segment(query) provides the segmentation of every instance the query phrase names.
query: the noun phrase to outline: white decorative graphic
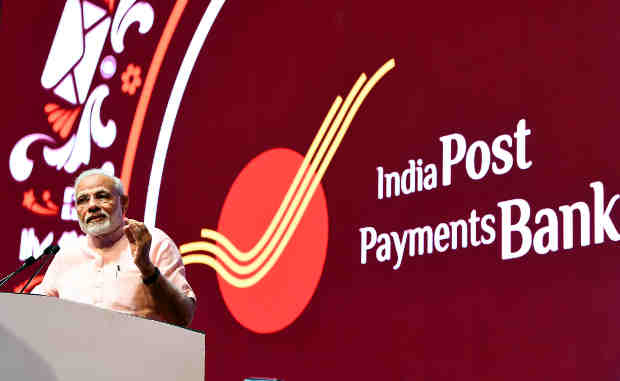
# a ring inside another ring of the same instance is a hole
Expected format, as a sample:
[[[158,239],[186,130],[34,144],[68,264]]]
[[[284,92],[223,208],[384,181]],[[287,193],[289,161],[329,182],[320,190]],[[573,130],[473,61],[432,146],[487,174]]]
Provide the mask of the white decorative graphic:
[[[75,105],[84,103],[93,79],[97,66],[110,26],[110,18],[105,10],[87,1],[82,3],[78,0],[67,0],[41,78],[41,83],[44,88],[49,89],[53,88],[56,95]],[[85,25],[81,24],[84,19]]]
[[[115,138],[117,129],[116,124],[113,120],[109,119],[104,127],[100,117],[101,107],[102,102],[109,94],[109,89],[107,85],[102,84],[93,91],[89,100],[92,99],[93,101],[91,105],[87,105],[84,111],[84,116],[88,111],[92,137],[94,142],[101,148],[107,148],[111,146]]]
[[[107,15],[106,10],[89,2],[90,1],[83,1],[82,8],[84,20],[84,29],[87,30],[93,26],[94,24]]]
[[[12,150],[9,159],[9,167],[12,177],[19,182],[25,181],[30,175],[34,165],[32,160],[28,159],[27,154],[27,150],[31,144],[38,140],[42,140],[54,143],[54,139],[47,135],[38,133],[27,135],[18,141]]]
[[[108,161],[101,166],[101,169],[107,173],[112,176],[115,176],[115,170],[114,165],[112,162]]]
[[[57,170],[60,170],[66,162],[71,154],[75,145],[76,137],[74,134],[62,147],[56,149],[52,149],[46,146],[43,151],[43,155],[46,162],[51,166],[55,166]]]
[[[89,164],[91,147],[90,144],[91,133],[94,142],[101,148],[107,148],[112,144],[116,136],[116,123],[110,119],[104,127],[100,117],[101,105],[103,101],[109,94],[109,89],[107,85],[101,84],[92,91],[84,108],[79,124],[77,133],[62,147],[55,149],[46,146],[43,151],[45,160],[50,166],[54,166],[59,170],[63,167],[69,173],[75,172],[81,164]]]
[[[53,236],[53,232],[49,232],[45,238],[41,241],[37,238],[34,227],[29,228],[23,228],[21,232],[21,239],[20,246],[19,259],[23,261],[32,256],[38,258],[46,247],[52,244],[54,235]]]
[[[110,79],[116,72],[117,66],[117,62],[113,55],[109,55],[105,57],[104,57],[100,66],[100,72],[101,76],[105,79]]]
[[[65,187],[62,210],[61,211],[61,219],[69,221],[77,221],[77,212],[73,202],[74,200],[74,187]]]
[[[145,34],[151,29],[154,19],[154,11],[150,4],[143,1],[136,2],[136,0],[121,0],[118,5],[112,24],[112,29],[110,33],[112,48],[117,53],[121,53],[124,49],[124,37],[130,25],[135,22],[139,22],[139,29],[138,30],[140,34]]]
[[[102,103],[111,94],[108,85],[94,83],[95,72],[99,70],[102,80],[111,80],[119,68],[113,52],[104,53],[109,32],[112,49],[117,53],[124,52],[124,39],[128,30],[134,23],[138,23],[138,33],[145,34],[151,30],[155,17],[153,8],[145,1],[121,0],[115,8],[113,2],[108,4],[109,10],[94,3],[94,0],[66,0],[41,76],[41,85],[56,96],[62,98],[72,106],[51,100],[43,106],[49,125],[59,138],[43,133],[29,133],[18,141],[10,152],[9,163],[10,175],[19,183],[32,178],[34,164],[42,161],[58,170],[74,173],[81,166],[91,164],[91,142],[104,149],[111,147],[117,137],[117,123],[109,118],[103,123],[101,116]],[[19,257],[23,260],[32,255],[38,256],[44,248],[51,244],[58,232],[50,232],[40,241],[33,227],[22,227]],[[42,193],[44,201],[55,207],[54,213],[60,221],[76,221],[77,217],[74,201],[73,187],[65,186],[61,211],[50,199],[51,190]],[[41,211],[30,208],[36,202],[34,189],[41,185],[35,179],[31,189],[24,193],[23,207],[36,214]],[[60,237],[57,243],[61,246],[81,236],[74,231],[66,231]],[[30,152],[31,157],[39,153],[42,145],[42,157],[32,160],[27,156],[29,148],[36,142],[45,142],[36,146],[34,152]],[[104,162],[102,168],[114,175],[115,169],[111,160],[96,160]]]
[[[60,19],[41,78],[42,86],[74,105],[84,105],[77,131],[58,147],[44,146],[43,157],[47,164],[59,170],[63,169],[69,173],[74,173],[81,165],[90,163],[90,137],[100,148],[108,148],[113,144],[117,133],[116,123],[111,119],[104,125],[101,120],[100,116],[102,101],[111,93],[107,85],[101,84],[88,95],[109,31],[113,48],[118,54],[124,50],[123,40],[128,29],[133,23],[139,23],[138,31],[143,35],[151,29],[154,19],[154,10],[146,1],[121,0],[112,19],[106,10],[86,0],[67,0]],[[56,144],[53,138],[44,134],[31,134],[20,140],[12,150],[9,162],[10,171],[16,181],[25,181],[31,175],[34,162],[26,157],[27,148],[36,140],[44,140]],[[115,56],[107,55],[102,60],[99,69],[103,79],[110,79],[117,71],[117,62]],[[59,127],[54,124],[54,131],[62,130],[61,136],[65,139],[72,126],[72,121],[68,125]],[[83,106],[78,106],[71,111],[77,114]],[[51,103],[51,107],[59,107]]]

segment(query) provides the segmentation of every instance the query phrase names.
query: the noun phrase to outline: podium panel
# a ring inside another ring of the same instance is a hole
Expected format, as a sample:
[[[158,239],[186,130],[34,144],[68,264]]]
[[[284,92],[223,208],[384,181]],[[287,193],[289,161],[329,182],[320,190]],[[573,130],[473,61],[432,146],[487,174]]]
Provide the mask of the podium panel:
[[[39,295],[0,293],[0,378],[5,379],[50,381],[55,380],[69,381],[98,380],[143,380],[158,381],[182,380],[203,381],[205,372],[205,339],[203,333],[160,322],[123,314],[87,305]]]

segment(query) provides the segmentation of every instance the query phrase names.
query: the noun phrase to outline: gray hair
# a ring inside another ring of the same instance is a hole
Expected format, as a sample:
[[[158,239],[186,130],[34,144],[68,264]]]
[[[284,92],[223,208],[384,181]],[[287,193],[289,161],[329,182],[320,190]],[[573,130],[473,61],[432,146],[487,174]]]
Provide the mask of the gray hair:
[[[102,175],[107,177],[113,181],[115,190],[122,196],[125,195],[124,189],[121,179],[111,174],[105,170],[98,168],[93,169],[85,170],[76,178],[74,185],[74,190],[76,190],[78,185],[82,179],[89,176],[96,175]]]

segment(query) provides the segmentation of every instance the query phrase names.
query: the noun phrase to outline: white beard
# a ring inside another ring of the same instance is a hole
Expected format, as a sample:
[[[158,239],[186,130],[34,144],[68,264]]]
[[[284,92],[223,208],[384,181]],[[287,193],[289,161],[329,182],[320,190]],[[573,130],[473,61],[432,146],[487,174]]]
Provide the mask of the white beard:
[[[114,222],[121,221],[122,223],[122,213],[120,208],[118,208],[118,212],[111,216],[102,210],[101,213],[106,217],[102,220],[98,220],[87,223],[83,222],[82,220],[78,219],[79,225],[81,229],[84,233],[88,235],[99,236],[103,235],[108,234],[116,230],[118,224]]]

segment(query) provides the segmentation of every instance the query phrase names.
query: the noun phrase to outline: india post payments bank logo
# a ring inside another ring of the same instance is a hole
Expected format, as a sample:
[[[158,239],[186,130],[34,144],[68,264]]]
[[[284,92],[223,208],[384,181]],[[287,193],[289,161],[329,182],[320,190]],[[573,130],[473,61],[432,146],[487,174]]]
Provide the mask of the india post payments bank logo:
[[[318,284],[326,257],[328,233],[327,205],[321,181],[357,111],[372,88],[396,64],[391,58],[369,78],[362,73],[345,99],[336,97],[305,156],[287,148],[275,148],[262,153],[249,162],[235,180],[224,202],[217,229],[201,229],[202,241],[190,242],[179,246],[185,264],[203,264],[215,269],[223,298],[230,312],[243,327],[258,333],[278,332],[296,320],[308,304]],[[10,172],[16,181],[25,182],[31,175],[35,163],[26,156],[29,147],[38,140],[47,143],[43,150],[43,159],[48,166],[72,174],[81,166],[91,163],[91,139],[100,148],[109,148],[117,137],[117,123],[111,119],[104,124],[100,117],[101,104],[111,91],[105,82],[90,90],[97,67],[102,78],[107,81],[117,73],[117,56],[123,52],[125,34],[132,23],[139,23],[139,34],[146,34],[154,23],[154,10],[147,2],[134,0],[106,1],[107,9],[89,1],[67,0],[41,78],[41,85],[63,101],[45,103],[44,110],[56,137],[41,133],[28,134],[15,145],[9,157]],[[147,193],[145,222],[154,225],[159,190],[168,144],[180,102],[197,57],[224,0],[210,2],[189,46],[178,73],[166,110],[159,135]],[[137,147],[144,118],[156,78],[168,45],[187,2],[178,0],[171,13],[146,76],[129,135],[120,178],[128,191]],[[38,201],[33,188],[24,193],[23,206],[35,214],[47,216],[57,215],[60,208],[54,203],[49,189],[42,193],[43,202]],[[53,234],[49,233],[41,243],[32,229],[23,228],[20,255],[22,260],[53,242]],[[122,75],[122,93],[133,96],[143,83],[140,66],[129,63]],[[74,190],[67,186],[64,193],[61,220],[76,220],[75,209],[70,205]],[[101,55],[109,32],[113,54]],[[114,173],[114,163],[107,161],[102,166]],[[63,238],[74,238],[78,235],[73,231],[68,237],[65,233],[58,241],[61,246]]]
[[[248,163],[235,180],[223,205],[217,230],[203,229],[200,235],[207,240],[188,243],[180,246],[186,264],[201,263],[213,268],[217,274],[222,295],[229,310],[240,324],[254,332],[269,333],[281,330],[297,319],[309,302],[316,288],[322,272],[327,249],[328,229],[327,207],[324,193],[320,182],[356,113],[369,92],[380,79],[396,65],[392,58],[368,79],[365,73],[361,75],[344,100],[339,95],[334,101],[304,157],[291,149],[277,148],[262,153]]]

